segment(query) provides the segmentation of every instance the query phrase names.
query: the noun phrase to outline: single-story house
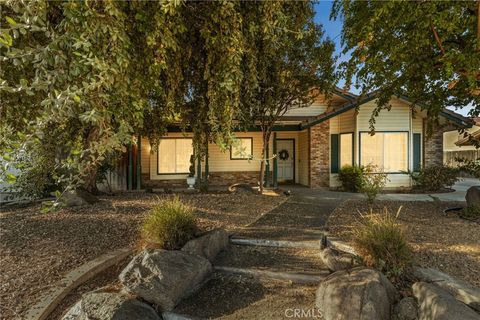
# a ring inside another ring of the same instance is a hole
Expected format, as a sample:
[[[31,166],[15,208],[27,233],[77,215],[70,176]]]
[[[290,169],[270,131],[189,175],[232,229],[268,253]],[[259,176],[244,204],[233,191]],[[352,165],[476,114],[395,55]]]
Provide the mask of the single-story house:
[[[376,119],[374,136],[369,133],[369,121],[376,104],[374,94],[360,97],[337,90],[329,100],[320,95],[310,107],[289,110],[278,122],[271,137],[269,148],[269,157],[278,154],[269,164],[269,183],[293,183],[315,188],[336,188],[340,186],[337,176],[339,169],[345,165],[365,165],[371,163],[381,167],[388,175],[387,188],[411,188],[412,182],[406,171],[414,171],[423,166],[442,164],[443,158],[443,132],[453,128],[470,126],[469,119],[448,110],[442,111],[439,116],[441,126],[436,129],[431,137],[426,134],[426,113],[418,109],[413,111],[407,98],[400,96],[393,96],[390,102],[391,110],[382,110]],[[130,173],[131,187],[154,188],[173,186],[185,186],[190,164],[189,160],[192,153],[191,135],[172,128],[160,141],[157,151],[153,151],[147,139],[141,139],[140,152],[130,156],[134,161],[130,161]],[[197,170],[196,175],[208,176],[209,185],[227,185],[240,182],[256,184],[259,178],[262,138],[260,130],[253,129],[247,132],[237,132],[238,144],[223,152],[216,144],[208,144],[208,158],[200,164],[201,172]],[[141,181],[135,178],[141,171]]]

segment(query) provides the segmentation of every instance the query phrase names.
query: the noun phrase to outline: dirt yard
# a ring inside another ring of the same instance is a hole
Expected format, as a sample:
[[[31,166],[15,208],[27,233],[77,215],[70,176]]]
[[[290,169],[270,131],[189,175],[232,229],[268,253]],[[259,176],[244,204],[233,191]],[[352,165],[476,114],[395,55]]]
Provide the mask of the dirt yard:
[[[436,268],[451,275],[465,280],[480,288],[480,224],[461,219],[455,214],[443,215],[443,209],[453,207],[462,207],[462,202],[414,202],[380,201],[374,205],[373,211],[382,212],[383,208],[387,207],[391,213],[396,213],[399,207],[403,206],[398,221],[405,228],[407,239],[411,244],[416,254],[416,261],[420,266]],[[360,218],[360,213],[370,212],[367,203],[359,200],[348,200],[335,209],[327,223],[330,232],[334,235],[351,241],[351,232]]]
[[[161,199],[173,195],[137,193],[126,193],[113,196],[102,197],[100,202],[93,206],[74,209],[62,209],[57,212],[45,214],[41,213],[39,205],[21,208],[5,208],[0,210],[0,319],[21,319],[23,314],[33,305],[41,294],[49,289],[69,271],[102,254],[119,248],[136,245],[138,238],[138,229],[150,208]],[[286,199],[282,196],[262,196],[250,194],[185,194],[179,196],[193,206],[199,226],[204,230],[221,227],[234,231],[254,221],[262,214],[273,209]]]

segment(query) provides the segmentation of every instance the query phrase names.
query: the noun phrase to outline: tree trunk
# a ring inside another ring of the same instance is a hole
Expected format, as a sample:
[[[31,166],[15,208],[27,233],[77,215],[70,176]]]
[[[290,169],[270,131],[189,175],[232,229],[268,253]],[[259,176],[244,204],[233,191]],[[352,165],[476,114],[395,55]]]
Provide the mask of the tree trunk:
[[[265,180],[264,182],[265,170],[265,163],[267,156],[266,152],[269,142],[271,133],[271,129],[270,128],[264,129],[262,127],[262,138],[263,136],[262,142],[263,140],[262,147],[262,156],[260,170],[260,175],[259,182],[260,180],[259,193],[263,195]]]
[[[96,183],[98,173],[98,169],[99,165],[96,160],[92,161],[91,152],[86,152],[81,160],[84,167],[84,172],[81,173],[83,178],[83,188],[90,193],[94,194],[98,194],[98,189]],[[92,146],[92,143],[98,140],[99,136],[99,127],[92,127],[89,131],[88,135],[84,143],[84,148],[89,150]]]

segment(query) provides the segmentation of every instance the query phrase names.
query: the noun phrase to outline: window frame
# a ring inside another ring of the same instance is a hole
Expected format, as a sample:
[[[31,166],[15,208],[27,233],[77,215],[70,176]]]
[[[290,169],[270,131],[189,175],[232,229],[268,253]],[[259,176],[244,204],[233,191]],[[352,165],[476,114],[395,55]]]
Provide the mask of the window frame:
[[[250,140],[250,144],[251,152],[250,157],[244,158],[233,157],[233,147],[231,144],[230,149],[230,160],[252,160],[253,158],[253,137],[238,137],[235,139],[239,140],[246,139],[244,140],[248,139]]]
[[[342,164],[341,166],[342,160],[341,154],[342,149],[341,136],[344,135],[351,135],[352,141],[352,154],[350,166],[353,166],[355,162],[355,155],[354,151],[355,147],[355,142],[354,138],[355,136],[354,132],[345,132],[343,133],[338,133],[339,136],[338,141],[338,157],[339,171],[342,167]]]
[[[181,176],[190,174],[190,172],[183,172],[165,173],[161,173],[160,170],[160,163],[159,159],[160,151],[159,145],[158,144],[157,153],[157,175],[166,176],[181,175],[183,175]],[[192,154],[195,154],[193,147],[193,138],[189,137],[163,137],[158,140],[174,140],[187,139],[192,141]],[[176,152],[176,145],[175,147],[175,154]]]
[[[405,133],[407,137],[407,154],[406,152],[407,160],[407,167],[406,171],[409,171],[410,169],[410,131],[402,130],[386,130],[384,131],[375,131],[376,135],[378,133],[388,134],[389,133]],[[370,131],[359,131],[359,142],[358,140],[359,145],[358,156],[359,166],[362,166],[361,160],[362,145],[362,141],[361,137],[363,132],[369,135]],[[398,171],[384,171],[384,173],[389,174],[406,174],[406,172]],[[384,149],[383,152],[385,152]]]

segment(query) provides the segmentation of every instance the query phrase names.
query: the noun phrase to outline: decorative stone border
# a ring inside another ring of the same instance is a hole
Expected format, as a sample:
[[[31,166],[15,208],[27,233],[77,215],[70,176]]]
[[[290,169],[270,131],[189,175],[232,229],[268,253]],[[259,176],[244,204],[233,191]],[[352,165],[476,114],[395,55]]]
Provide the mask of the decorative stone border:
[[[24,319],[29,320],[44,320],[72,290],[95,276],[106,269],[118,263],[123,260],[134,252],[135,248],[124,248],[103,255],[94,259],[71,271],[52,289],[43,295],[42,296],[37,304],[32,307],[27,313]]]

